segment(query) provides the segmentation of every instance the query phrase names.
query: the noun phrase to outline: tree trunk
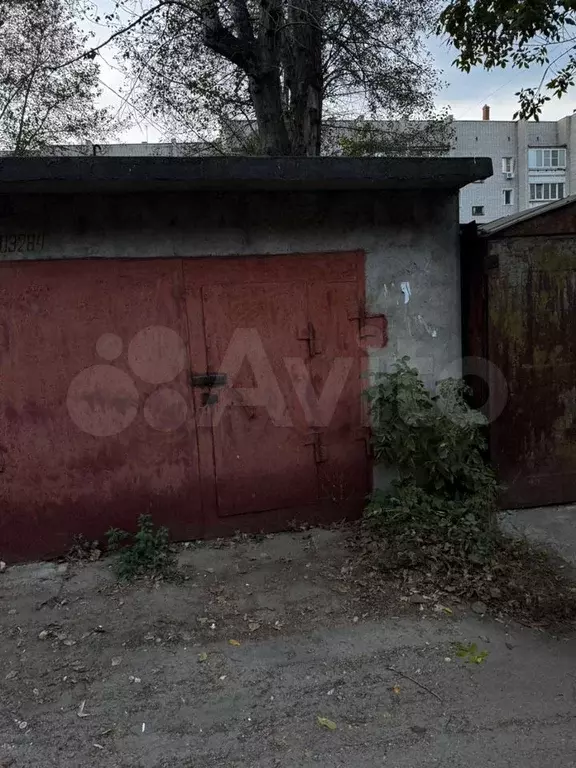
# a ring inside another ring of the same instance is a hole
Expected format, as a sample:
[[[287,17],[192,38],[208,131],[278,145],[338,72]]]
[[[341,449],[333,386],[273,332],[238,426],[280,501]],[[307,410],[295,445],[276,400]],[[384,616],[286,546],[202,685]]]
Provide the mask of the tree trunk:
[[[261,153],[267,155],[287,155],[294,154],[289,137],[283,115],[281,87],[277,71],[271,71],[249,77],[249,84],[251,100],[255,111]]]
[[[292,95],[291,106],[291,136],[292,154],[299,155],[316,156],[321,154],[321,126],[322,104],[322,90],[313,82],[302,81],[298,84],[296,92]]]
[[[285,44],[290,50],[291,64],[289,68],[290,90],[290,136],[293,153],[299,155],[319,155],[321,150],[322,95],[323,91],[322,52],[322,0],[293,0],[289,7],[288,22]]]
[[[248,79],[250,96],[256,118],[261,153],[267,155],[320,155],[321,141],[322,95],[323,91],[321,14],[324,0],[291,0],[284,13],[284,0],[258,0],[259,10],[258,33],[255,37],[247,0],[230,0],[235,35],[222,22],[216,0],[199,0],[204,29],[204,40],[208,48],[225,57],[244,71]]]
[[[15,139],[13,153],[16,156],[24,154],[25,144],[23,140],[24,127],[28,110],[28,105],[30,94],[32,88],[35,75],[34,71],[29,77],[23,102],[21,107],[21,111],[18,131]]]
[[[282,100],[281,63],[282,28],[284,21],[282,0],[260,0],[260,13],[258,37],[256,42],[258,63],[254,73],[249,73],[249,86],[252,103],[255,111],[260,143],[260,152],[269,155],[289,155],[293,153],[285,120]]]

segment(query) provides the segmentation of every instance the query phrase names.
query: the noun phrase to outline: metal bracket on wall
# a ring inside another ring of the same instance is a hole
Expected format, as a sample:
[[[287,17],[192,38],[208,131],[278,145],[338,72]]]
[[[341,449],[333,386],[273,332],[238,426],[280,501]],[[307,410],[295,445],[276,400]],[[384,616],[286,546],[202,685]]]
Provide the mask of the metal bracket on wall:
[[[321,463],[327,461],[328,455],[326,446],[323,444],[322,435],[319,433],[313,433],[310,439],[305,442],[305,445],[312,445],[314,450],[314,459],[316,463]]]
[[[364,306],[358,305],[348,311],[348,319],[357,323],[358,335],[360,341],[363,345],[378,348],[382,348],[386,346],[388,341],[387,328],[388,325],[386,316],[382,314],[372,315],[366,313]]]
[[[300,332],[297,338],[300,340],[304,340],[308,342],[310,358],[311,357],[321,354],[321,346],[317,338],[315,329],[312,322],[308,322],[306,329]]]

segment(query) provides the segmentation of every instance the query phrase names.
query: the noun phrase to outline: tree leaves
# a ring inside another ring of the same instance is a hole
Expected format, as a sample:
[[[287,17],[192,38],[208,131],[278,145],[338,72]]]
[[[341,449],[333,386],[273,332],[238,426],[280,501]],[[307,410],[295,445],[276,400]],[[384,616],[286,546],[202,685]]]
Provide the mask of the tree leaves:
[[[339,120],[364,111],[374,118],[405,119],[430,115],[438,78],[421,40],[434,24],[436,0],[333,0],[329,3],[322,0],[235,0],[234,4],[218,0],[210,3],[212,24],[223,41],[226,36],[226,52],[213,41],[207,46],[206,21],[199,17],[195,0],[182,0],[177,4],[167,2],[157,14],[119,38],[123,56],[128,50],[129,58],[120,61],[131,80],[130,96],[143,111],[154,110],[167,130],[188,139],[212,138],[223,128],[225,150],[265,153],[275,149],[267,134],[268,125],[277,136],[276,149],[285,152],[282,136],[285,127],[289,137],[289,152],[314,154],[321,148],[317,136],[320,121],[325,130],[330,117]],[[323,141],[323,151],[342,151],[337,142]],[[234,59],[231,33],[244,53]],[[263,108],[259,100],[265,88],[269,98]],[[250,67],[247,62],[246,45],[252,52]],[[254,40],[246,33],[249,21]],[[264,84],[259,75],[265,75],[270,82]],[[138,4],[126,4],[133,12]]]
[[[109,134],[115,126],[109,111],[95,106],[99,93],[99,68],[95,62],[83,58],[59,70],[60,65],[83,53],[86,37],[77,24],[68,5],[62,0],[26,0],[16,4],[0,4],[4,10],[1,22],[0,49],[0,143],[3,150],[16,154],[28,154],[40,151],[50,145],[73,141],[84,143]]]
[[[337,726],[335,722],[326,717],[318,716],[317,718],[317,722],[320,726],[332,731],[336,730]]]
[[[465,400],[466,388],[464,382],[450,379],[439,383],[435,393],[426,388],[416,369],[410,367],[407,357],[396,362],[393,372],[379,374],[374,384],[367,391],[370,408],[375,458],[394,468],[400,478],[392,483],[391,493],[375,491],[366,511],[368,519],[391,540],[396,540],[410,557],[415,553],[423,554],[422,542],[433,544],[446,562],[466,562],[471,555],[483,558],[491,553],[494,545],[493,524],[497,486],[494,470],[485,463],[483,452],[485,443],[481,430],[486,418],[469,407]]]
[[[445,34],[460,53],[454,64],[467,73],[473,66],[482,66],[486,69],[511,66],[523,70],[534,64],[547,67],[540,86],[522,89],[518,92],[519,108],[513,118],[538,119],[544,104],[554,97],[559,98],[573,86],[576,67],[573,27],[576,23],[576,10],[572,0],[562,0],[552,3],[547,0],[451,0],[441,14],[437,31]]]
[[[338,143],[346,156],[435,156],[444,154],[449,150],[453,133],[452,119],[446,111],[428,115],[427,119],[399,121],[371,121],[357,120],[337,125]]]

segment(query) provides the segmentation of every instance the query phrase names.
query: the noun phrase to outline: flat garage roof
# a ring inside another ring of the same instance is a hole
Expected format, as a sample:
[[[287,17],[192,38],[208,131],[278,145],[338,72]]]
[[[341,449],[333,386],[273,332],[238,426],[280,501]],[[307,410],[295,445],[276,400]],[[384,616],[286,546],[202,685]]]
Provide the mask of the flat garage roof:
[[[268,157],[222,156],[179,158],[141,157],[8,157],[0,159],[0,193],[76,193],[100,191],[112,192],[166,190],[230,190],[234,189],[269,190],[364,190],[402,189],[406,190],[437,189],[454,190],[492,175],[492,162],[490,158],[366,158],[318,157]]]

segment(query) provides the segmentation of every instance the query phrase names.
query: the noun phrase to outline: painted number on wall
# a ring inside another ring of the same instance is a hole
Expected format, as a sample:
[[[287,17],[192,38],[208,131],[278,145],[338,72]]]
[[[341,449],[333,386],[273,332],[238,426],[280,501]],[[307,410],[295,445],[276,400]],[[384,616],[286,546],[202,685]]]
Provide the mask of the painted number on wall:
[[[23,232],[14,234],[6,233],[0,233],[0,253],[20,253],[43,250],[44,245],[44,233],[40,232]]]

